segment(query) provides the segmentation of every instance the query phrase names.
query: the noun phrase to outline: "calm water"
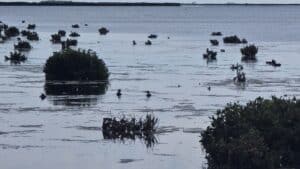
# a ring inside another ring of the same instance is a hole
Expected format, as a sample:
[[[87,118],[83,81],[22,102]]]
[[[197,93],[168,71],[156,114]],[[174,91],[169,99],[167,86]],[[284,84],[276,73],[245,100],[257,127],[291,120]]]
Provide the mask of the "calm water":
[[[33,50],[28,53],[28,61],[20,65],[11,65],[2,58],[13,50],[14,39],[0,45],[0,159],[1,169],[14,169],[18,168],[45,169],[62,168],[66,169],[97,168],[141,168],[145,169],[168,168],[199,168],[205,164],[205,154],[199,142],[200,133],[209,123],[209,117],[218,109],[224,107],[226,103],[239,101],[244,103],[259,96],[268,97],[276,95],[300,96],[300,23],[300,6],[210,6],[188,7],[0,7],[0,19],[7,24],[25,28],[21,21],[25,20],[29,23],[35,23],[41,40],[32,44]],[[39,95],[44,92],[44,75],[42,71],[45,62],[52,52],[60,49],[60,45],[52,45],[49,40],[51,35],[59,29],[72,30],[71,25],[77,23],[82,25],[77,31],[82,35],[78,39],[80,48],[93,49],[107,64],[111,73],[109,86],[106,92],[89,95],[53,95],[41,102]],[[104,140],[101,131],[102,118],[123,115],[142,117],[151,112],[159,118],[159,132],[156,136],[158,143],[148,149],[143,140]],[[229,69],[231,64],[240,62],[240,45],[222,45],[216,49],[224,48],[227,52],[218,54],[218,61],[209,63],[202,59],[202,53],[208,48],[211,31],[221,31],[226,35],[236,34],[259,46],[258,63],[243,64],[247,77],[247,83],[243,86],[235,85],[232,80],[236,73]],[[153,40],[153,46],[145,46],[144,42],[150,33],[158,34],[158,39]],[[265,61],[275,59],[281,63],[283,67],[275,68],[265,65]],[[100,36],[96,30],[102,26],[108,27],[111,32],[106,36]],[[122,98],[118,99],[115,94],[119,87],[123,92]],[[153,97],[146,99],[144,90],[152,91]],[[131,40],[137,40],[138,46],[131,46]],[[212,87],[211,91],[206,90],[208,86]],[[83,27],[86,22],[89,26]]]

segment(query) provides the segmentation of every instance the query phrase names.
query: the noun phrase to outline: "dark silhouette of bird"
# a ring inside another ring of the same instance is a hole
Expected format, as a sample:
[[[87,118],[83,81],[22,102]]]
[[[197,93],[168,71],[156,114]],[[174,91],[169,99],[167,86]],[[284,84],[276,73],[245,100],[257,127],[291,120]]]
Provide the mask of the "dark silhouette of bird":
[[[121,94],[121,89],[118,89],[117,94],[115,94],[119,97],[121,97],[122,93]]]
[[[46,96],[43,92],[40,96],[40,99],[43,100],[47,97]]]
[[[208,90],[211,91],[211,86],[210,87],[209,85]]]
[[[137,44],[135,40],[133,40],[132,43],[134,45],[136,45]]]
[[[148,98],[152,96],[153,95],[149,92],[151,91],[146,91],[146,95]]]

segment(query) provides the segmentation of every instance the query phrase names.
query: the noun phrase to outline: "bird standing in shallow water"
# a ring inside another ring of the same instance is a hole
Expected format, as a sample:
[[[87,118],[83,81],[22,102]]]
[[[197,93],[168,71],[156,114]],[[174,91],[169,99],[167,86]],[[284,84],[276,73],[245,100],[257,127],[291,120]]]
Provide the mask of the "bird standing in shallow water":
[[[208,90],[211,91],[211,87],[209,85]]]
[[[149,92],[151,91],[146,91],[146,95],[148,98],[152,96],[153,95]]]
[[[118,89],[117,94],[115,94],[119,97],[121,97],[122,93],[121,94],[121,89]]]

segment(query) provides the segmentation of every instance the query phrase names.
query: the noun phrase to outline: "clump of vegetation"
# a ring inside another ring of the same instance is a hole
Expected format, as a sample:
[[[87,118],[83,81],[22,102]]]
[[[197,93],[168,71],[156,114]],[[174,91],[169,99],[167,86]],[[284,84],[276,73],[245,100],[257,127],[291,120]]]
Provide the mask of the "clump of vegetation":
[[[66,36],[66,31],[63,30],[59,30],[58,32],[58,36],[59,35],[62,37]]]
[[[44,67],[44,71],[46,75],[46,80],[69,80],[89,81],[108,80],[109,74],[108,68],[106,66],[103,60],[97,57],[96,53],[90,51],[66,49],[59,52],[55,52],[52,56],[48,58]]]
[[[222,110],[218,110],[216,114],[212,119],[211,125],[206,130],[201,133],[201,141],[207,153],[208,167],[210,169],[263,169],[296,168],[300,168],[300,163],[299,159],[300,155],[300,146],[299,142],[300,138],[300,101],[295,98],[291,99],[272,97],[271,100],[260,98],[251,101],[244,106],[237,103],[233,104],[229,104]]]
[[[98,30],[101,36],[102,35],[105,35],[110,32],[109,31],[107,28],[103,27]]]
[[[243,66],[239,64],[235,64],[237,65],[232,65],[231,68],[232,70],[236,70],[236,77],[233,78],[233,81],[237,83],[242,83],[246,82],[246,75],[243,71],[242,73],[243,67]]]
[[[248,43],[246,39],[242,39],[242,40],[237,36],[236,35],[232,36],[224,37],[223,40],[224,43],[230,43],[235,44]]]
[[[218,59],[215,57],[217,56],[217,52],[215,52],[211,50],[210,51],[207,47],[206,53],[203,54],[203,58],[208,60],[209,61]]]
[[[62,42],[62,48],[63,50],[69,48],[71,46],[77,46],[78,42],[76,39],[67,39],[67,40]]]
[[[18,41],[17,45],[14,45],[14,48],[19,51],[29,51],[32,47],[29,42],[25,41]]]
[[[27,29],[35,29],[36,27],[36,25],[34,24],[28,24]]]
[[[26,30],[22,30],[21,32],[21,36],[27,36],[28,35],[30,31]]]
[[[147,40],[145,43],[145,45],[149,46],[153,44],[152,43],[150,40]]]
[[[68,35],[71,37],[79,37],[80,35],[80,34],[76,32],[72,32]]]
[[[39,36],[38,36],[37,32],[28,32],[27,35],[27,39],[31,41],[38,41],[39,40]]]
[[[256,61],[256,55],[258,52],[258,47],[257,47],[254,45],[251,45],[247,46],[243,48],[240,49],[242,50],[240,50],[243,56],[242,55],[242,60],[245,61]]]
[[[234,65],[231,65],[231,68],[230,66],[231,70],[243,70],[243,66],[237,63],[236,65],[232,64]]]
[[[214,46],[218,46],[219,45],[219,41],[217,40],[210,40],[210,43]]]
[[[157,35],[153,34],[151,34],[147,37],[150,39],[156,39],[157,37]]]
[[[211,35],[214,36],[222,36],[222,33],[220,32],[212,32]]]
[[[50,41],[55,44],[60,43],[61,43],[61,36],[58,34],[52,34],[51,36],[51,40]]]
[[[10,63],[18,64],[22,62],[25,62],[27,59],[27,57],[23,54],[17,51],[13,51],[15,52],[10,52],[10,57],[6,56],[5,57],[5,61],[9,61],[8,60],[12,62]]]
[[[73,27],[71,28],[77,28],[81,27],[77,24],[75,24],[71,26]]]
[[[104,138],[105,139],[135,139],[136,137],[141,138],[145,140],[147,146],[149,146],[153,145],[156,141],[154,134],[157,128],[158,123],[158,119],[152,115],[148,114],[149,115],[146,115],[145,119],[141,119],[137,120],[134,118],[128,119],[124,117],[120,118],[121,119],[111,118],[105,118],[103,119],[102,130]]]
[[[276,62],[276,60],[271,60],[273,61],[267,61],[266,64],[276,67],[280,67],[281,65],[281,64]]]
[[[14,37],[19,35],[20,34],[19,29],[13,26],[11,27],[9,27],[4,30],[6,31],[4,31],[6,36],[9,37]]]

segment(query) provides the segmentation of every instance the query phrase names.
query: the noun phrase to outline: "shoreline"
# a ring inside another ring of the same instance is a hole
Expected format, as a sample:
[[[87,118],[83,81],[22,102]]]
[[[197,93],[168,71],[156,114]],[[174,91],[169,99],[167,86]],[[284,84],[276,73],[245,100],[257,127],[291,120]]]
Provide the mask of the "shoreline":
[[[300,6],[300,4],[293,3],[289,4],[273,4],[261,3],[263,4],[257,3],[250,3],[252,4],[246,3],[225,3],[221,4],[207,3],[200,4],[190,3],[161,3],[141,2],[91,2],[82,2],[62,1],[58,2],[50,1],[44,1],[40,2],[0,2],[0,6]]]

